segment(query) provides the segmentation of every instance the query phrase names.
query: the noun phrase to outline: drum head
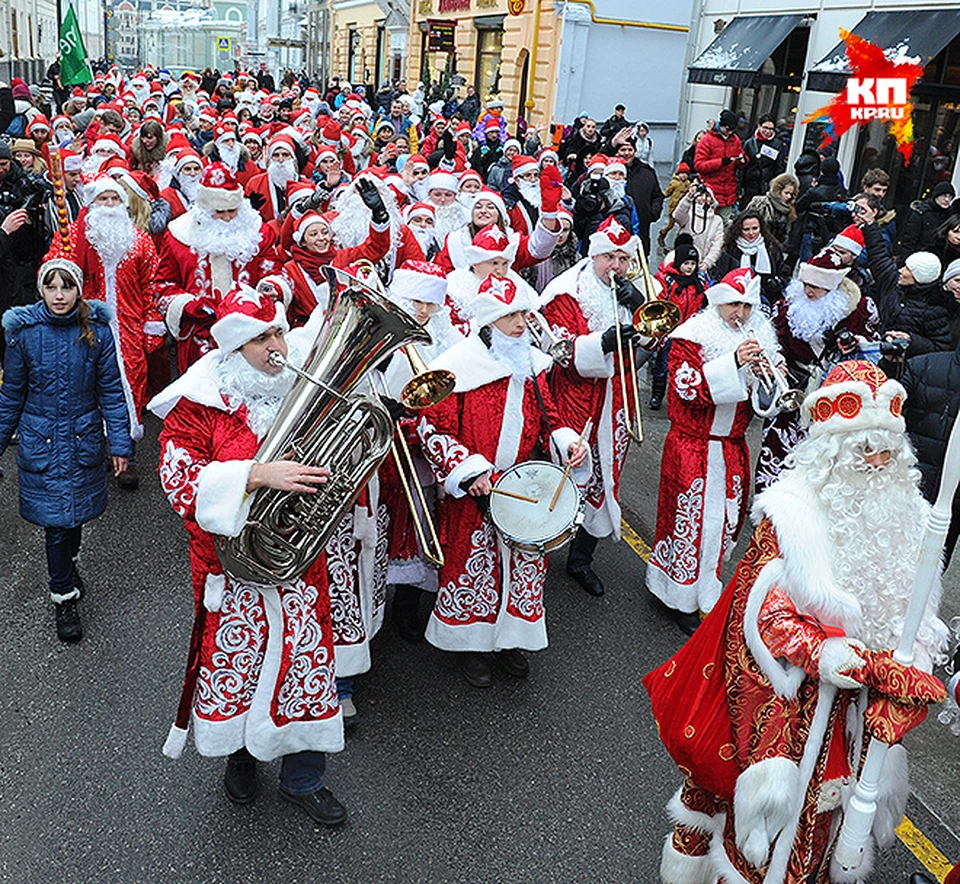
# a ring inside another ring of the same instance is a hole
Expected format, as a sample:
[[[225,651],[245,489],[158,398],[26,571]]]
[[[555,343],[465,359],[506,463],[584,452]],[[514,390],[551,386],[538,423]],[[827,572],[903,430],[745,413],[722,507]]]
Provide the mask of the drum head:
[[[564,480],[563,469],[545,461],[531,461],[511,468],[500,477],[494,488],[535,499],[536,504],[499,494],[492,494],[490,498],[490,511],[493,522],[506,537],[519,543],[535,545],[547,542],[569,529],[576,519],[580,505],[580,493],[574,481],[568,476]],[[553,512],[549,511],[550,504],[561,480],[564,484]]]

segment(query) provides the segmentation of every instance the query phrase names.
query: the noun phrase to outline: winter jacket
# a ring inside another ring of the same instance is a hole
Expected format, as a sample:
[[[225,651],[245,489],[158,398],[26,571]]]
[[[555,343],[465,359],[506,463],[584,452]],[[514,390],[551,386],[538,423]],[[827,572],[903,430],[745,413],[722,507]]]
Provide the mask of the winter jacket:
[[[662,285],[662,292],[659,297],[674,304],[680,309],[682,323],[702,309],[705,304],[705,297],[704,293],[707,286],[706,275],[697,270],[692,276],[682,276],[674,264],[664,262],[656,273],[654,278]]]
[[[108,309],[102,302],[91,301],[88,323],[96,335],[93,347],[80,340],[76,310],[63,317],[51,314],[42,300],[31,305],[11,309],[2,316],[7,345],[2,386],[0,390],[0,454],[6,449],[14,432],[19,432],[18,454],[20,515],[26,520],[42,526],[76,527],[102,514],[107,504],[106,464],[107,446],[103,428],[106,423],[110,455],[129,457],[132,453],[129,423]]]
[[[794,165],[794,172],[800,183],[800,190],[798,197],[803,194],[813,186],[813,181],[818,177],[819,173],[821,160],[819,153],[813,150],[805,150],[800,155]]]
[[[747,163],[742,169],[740,177],[741,191],[740,206],[746,205],[751,199],[767,192],[773,179],[784,172],[786,168],[787,152],[780,140],[775,137],[764,142],[754,136],[744,141],[743,150]],[[775,152],[775,156],[769,155]]]
[[[645,250],[649,253],[650,247],[649,229],[651,224],[660,218],[662,211],[664,197],[659,184],[656,173],[653,168],[635,158],[627,167],[626,194],[632,198],[638,219],[637,232],[643,242]]]
[[[772,272],[768,274],[761,274],[761,295],[766,305],[771,306],[783,296],[784,281],[781,276],[784,257],[782,251],[775,241],[767,239],[764,243],[769,259]],[[710,270],[710,278],[716,281],[720,280],[729,272],[741,266],[742,254],[741,250],[734,244],[731,251],[722,251],[719,258]]]
[[[664,192],[664,196],[668,201],[668,212],[672,216],[680,201],[690,188],[691,184],[690,180],[682,180],[677,174],[673,174]]]
[[[716,126],[704,134],[698,143],[695,154],[695,168],[702,181],[709,185],[720,207],[734,206],[737,199],[737,170],[743,164],[735,159],[743,154],[742,142],[735,133],[723,138]]]
[[[696,206],[696,218],[691,217],[695,192],[692,187],[678,204],[673,216],[680,228],[680,232],[690,233],[699,253],[701,266],[711,268],[719,258],[723,247],[724,231],[722,219],[715,212],[711,205],[705,219],[702,206]]]
[[[950,207],[942,208],[936,204],[932,198],[911,203],[911,210],[903,225],[900,240],[901,253],[905,256],[920,250],[937,252],[935,232],[948,218],[951,213]]]
[[[757,212],[763,219],[770,234],[783,246],[788,242],[791,229],[797,217],[793,203],[783,203],[781,196],[784,188],[791,185],[794,189],[795,196],[800,186],[796,177],[788,173],[784,173],[775,177],[769,182],[768,191],[752,198],[746,206],[747,210]]]
[[[904,331],[910,334],[910,345],[907,353],[908,357],[951,349],[950,321],[955,309],[953,297],[943,290],[939,280],[923,285],[900,286],[898,268],[889,254],[878,226],[874,223],[861,228],[866,246],[869,268],[874,278],[874,297],[885,331]]]
[[[587,156],[591,156],[601,151],[602,139],[598,132],[593,142],[586,140],[578,130],[559,145],[558,155],[561,162],[571,155],[575,157],[572,174],[574,178],[581,176],[586,168],[585,160]]]

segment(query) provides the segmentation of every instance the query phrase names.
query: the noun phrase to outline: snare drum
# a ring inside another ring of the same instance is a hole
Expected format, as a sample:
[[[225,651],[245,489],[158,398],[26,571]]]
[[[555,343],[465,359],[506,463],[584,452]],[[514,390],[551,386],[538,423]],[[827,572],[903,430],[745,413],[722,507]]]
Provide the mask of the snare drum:
[[[572,539],[584,518],[584,502],[578,486],[569,475],[565,477],[563,469],[547,461],[529,461],[512,467],[502,474],[493,488],[537,500],[533,503],[496,493],[490,495],[489,511],[494,525],[507,545],[512,548],[542,555],[561,548]],[[550,504],[561,481],[563,486],[553,512],[549,511]]]

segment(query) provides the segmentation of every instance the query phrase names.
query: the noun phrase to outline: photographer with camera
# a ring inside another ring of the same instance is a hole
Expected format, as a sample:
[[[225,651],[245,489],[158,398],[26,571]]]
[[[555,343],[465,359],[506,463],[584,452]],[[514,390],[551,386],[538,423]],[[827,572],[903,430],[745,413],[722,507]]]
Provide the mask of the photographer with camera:
[[[614,216],[621,225],[632,232],[636,232],[637,218],[634,203],[625,190],[626,172],[624,164],[615,158],[608,161],[604,154],[597,154],[592,158],[588,167],[588,177],[581,183],[574,207],[574,231],[584,248],[589,238],[610,215]]]

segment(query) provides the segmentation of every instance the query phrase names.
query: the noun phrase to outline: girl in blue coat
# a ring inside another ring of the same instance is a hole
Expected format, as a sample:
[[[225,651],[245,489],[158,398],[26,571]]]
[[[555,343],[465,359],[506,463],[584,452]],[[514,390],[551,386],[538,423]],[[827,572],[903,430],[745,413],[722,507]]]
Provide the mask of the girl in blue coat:
[[[83,635],[76,603],[84,587],[74,564],[80,548],[82,524],[103,513],[107,503],[106,452],[105,428],[115,476],[125,469],[133,447],[107,306],[99,301],[82,301],[82,272],[75,263],[61,258],[45,262],[38,273],[38,287],[43,298],[36,304],[8,309],[2,320],[6,341],[3,381],[0,391],[0,456],[6,449],[14,433],[18,431],[19,506],[21,517],[44,528],[51,597],[56,606],[57,631],[61,641],[78,641]]]

